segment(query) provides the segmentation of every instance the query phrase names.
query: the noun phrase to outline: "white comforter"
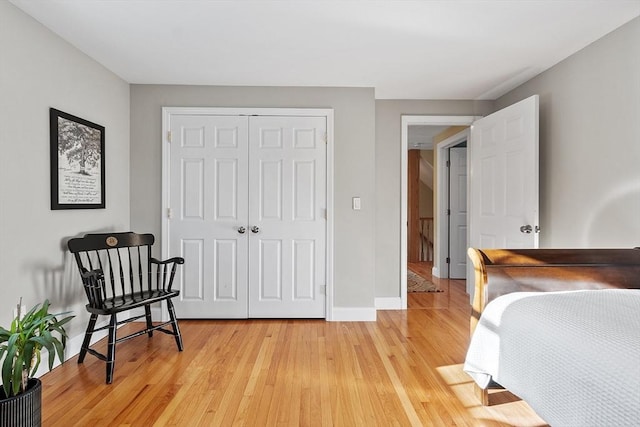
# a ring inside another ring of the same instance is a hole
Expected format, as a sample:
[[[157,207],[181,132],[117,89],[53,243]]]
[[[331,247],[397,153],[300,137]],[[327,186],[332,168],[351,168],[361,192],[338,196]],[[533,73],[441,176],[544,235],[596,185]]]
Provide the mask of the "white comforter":
[[[526,401],[551,426],[640,426],[640,290],[597,290],[589,291],[535,293],[515,293],[502,296],[487,304],[471,341],[464,369],[482,388],[486,388],[491,379]]]

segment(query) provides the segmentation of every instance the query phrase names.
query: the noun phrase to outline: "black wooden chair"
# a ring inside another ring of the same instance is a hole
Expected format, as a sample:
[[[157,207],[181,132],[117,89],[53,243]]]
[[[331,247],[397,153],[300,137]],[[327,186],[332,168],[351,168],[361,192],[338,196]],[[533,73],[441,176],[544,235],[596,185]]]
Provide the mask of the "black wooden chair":
[[[76,238],[68,240],[68,248],[73,253],[81,275],[88,302],[86,309],[91,314],[78,360],[82,364],[87,352],[106,362],[106,383],[112,383],[115,364],[115,347],[117,343],[145,334],[152,338],[153,331],[157,330],[174,336],[179,351],[183,351],[183,344],[173,305],[171,299],[179,295],[179,291],[171,289],[177,266],[184,263],[184,259],[180,257],[160,261],[152,257],[151,249],[155,239],[152,234],[138,234],[131,232],[123,233],[87,234],[81,238]],[[154,326],[152,322],[150,305],[165,300],[170,320]],[[92,333],[108,329],[107,355],[90,348]],[[117,338],[117,329],[119,325],[137,320],[145,317],[144,329],[122,337]],[[117,314],[144,306],[144,314],[134,315],[123,320],[117,320]],[[107,326],[95,327],[99,316],[109,316],[109,322]],[[171,324],[171,330],[164,327]]]

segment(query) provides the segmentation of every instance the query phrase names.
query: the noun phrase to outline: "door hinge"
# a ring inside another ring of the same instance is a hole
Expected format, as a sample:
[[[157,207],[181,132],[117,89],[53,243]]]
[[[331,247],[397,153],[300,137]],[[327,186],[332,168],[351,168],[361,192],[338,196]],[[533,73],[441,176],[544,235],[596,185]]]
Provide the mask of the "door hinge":
[[[168,219],[172,219],[173,217],[173,212],[171,208],[167,208],[167,217]]]
[[[447,160],[446,163],[446,167],[450,167],[450,160]]]
[[[451,210],[449,209],[446,210],[446,215],[449,216],[451,215]]]
[[[326,285],[321,285],[319,288],[320,294],[322,295],[326,295]]]
[[[168,131],[167,132],[167,138],[168,142],[172,142],[172,134],[170,130]]]
[[[325,132],[324,131],[323,139],[326,145],[327,143],[328,145],[328,134]]]
[[[450,259],[448,256],[446,259],[446,263],[449,264],[450,263]]]

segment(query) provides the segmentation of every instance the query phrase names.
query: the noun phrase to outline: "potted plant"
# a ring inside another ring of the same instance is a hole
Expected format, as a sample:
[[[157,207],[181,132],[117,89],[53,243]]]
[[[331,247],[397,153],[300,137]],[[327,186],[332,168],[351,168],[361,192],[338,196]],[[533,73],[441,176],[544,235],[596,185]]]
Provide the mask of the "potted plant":
[[[2,386],[0,393],[0,426],[39,426],[41,422],[41,381],[36,378],[31,378],[36,372],[41,361],[41,348],[47,348],[49,371],[53,368],[56,354],[59,360],[63,363],[67,334],[63,326],[75,316],[59,317],[69,313],[49,314],[49,301],[45,300],[43,304],[34,306],[26,313],[22,313],[22,299],[17,308],[17,315],[12,321],[9,330],[0,326],[0,351]]]

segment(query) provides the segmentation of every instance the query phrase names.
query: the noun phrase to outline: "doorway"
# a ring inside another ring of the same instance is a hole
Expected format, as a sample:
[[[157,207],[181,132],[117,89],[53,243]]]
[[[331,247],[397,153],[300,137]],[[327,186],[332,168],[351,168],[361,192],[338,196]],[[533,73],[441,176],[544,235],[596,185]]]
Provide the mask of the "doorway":
[[[538,149],[539,95],[534,95],[484,117],[464,116],[401,116],[401,198],[400,247],[401,255],[400,282],[402,308],[406,310],[407,246],[407,141],[408,127],[412,124],[461,126],[473,126],[468,135],[469,182],[468,201],[469,208],[467,237],[468,246],[490,248],[538,248],[540,230],[538,216]],[[455,135],[437,145],[436,154],[437,179],[434,218],[436,231],[433,276],[442,278],[443,264],[445,260],[443,246],[448,239],[441,238],[447,231],[445,225],[442,199],[443,195],[442,184],[445,180],[443,173],[443,150],[460,143],[463,139],[457,140]],[[467,292],[473,300],[473,270],[467,262]]]
[[[439,273],[436,277],[454,279],[465,279],[467,274],[467,256],[466,252],[468,236],[467,221],[467,142],[470,129],[465,127],[409,125],[408,181],[408,261],[410,270],[419,269],[427,280],[431,280],[433,268],[433,242],[436,234],[433,228],[433,209],[436,187],[433,175],[436,170],[441,171],[438,187],[441,217],[439,238],[443,240],[439,246],[441,250],[440,265],[435,265]],[[439,169],[434,168],[434,144],[439,146]],[[419,160],[419,177],[417,172]],[[427,179],[426,174],[431,174]]]
[[[401,118],[401,204],[400,227],[400,286],[401,308],[407,309],[407,292],[408,232],[407,228],[408,218],[408,166],[409,126],[469,126],[479,117],[473,116],[403,116]],[[444,239],[447,221],[442,220],[443,216],[442,207],[447,205],[439,199],[445,190],[441,189],[442,183],[447,181],[446,176],[440,176],[447,169],[440,164],[444,155],[440,151],[443,144],[448,143],[448,148],[461,142],[451,143],[447,139],[434,148],[436,172],[434,178],[434,190],[436,197],[433,211],[435,236],[432,274],[436,277],[443,277],[441,272],[446,270],[443,266],[446,261],[448,250],[448,244],[443,246],[444,240],[448,241],[448,236]],[[446,225],[445,230],[441,230],[442,224]]]

